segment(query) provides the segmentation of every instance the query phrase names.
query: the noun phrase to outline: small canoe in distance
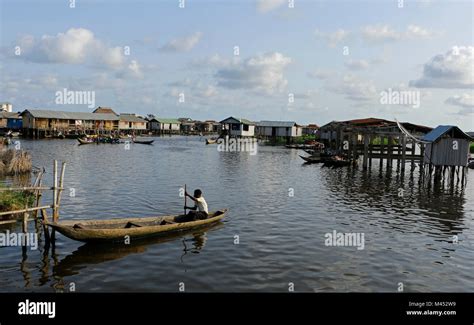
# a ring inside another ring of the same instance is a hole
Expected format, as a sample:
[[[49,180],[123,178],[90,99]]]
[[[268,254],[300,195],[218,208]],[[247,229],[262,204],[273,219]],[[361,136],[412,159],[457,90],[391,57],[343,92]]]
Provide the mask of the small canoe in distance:
[[[325,159],[324,162],[323,167],[331,167],[335,168],[349,166],[351,165],[351,161],[347,159],[336,156],[335,156],[328,159]]]
[[[468,168],[473,169],[474,169],[474,159],[471,159],[468,164]]]
[[[89,144],[98,143],[95,141],[91,138],[77,138],[78,142],[82,145],[85,144]]]
[[[142,144],[150,145],[155,141],[153,140],[134,140],[133,143]]]
[[[74,240],[85,242],[123,242],[127,238],[135,239],[156,236],[164,236],[181,231],[197,229],[216,223],[226,216],[228,209],[224,209],[213,212],[210,212],[208,218],[203,220],[188,221],[184,221],[185,215],[160,216],[139,218],[126,218],[102,220],[70,220],[58,222],[45,222],[45,224],[67,237]]]
[[[206,143],[207,145],[209,144],[213,144],[217,143],[217,139],[216,138],[212,138],[210,139],[206,139]]]
[[[306,156],[308,157],[302,156],[300,155],[301,158],[307,163],[320,163],[321,161],[321,157],[319,156]]]

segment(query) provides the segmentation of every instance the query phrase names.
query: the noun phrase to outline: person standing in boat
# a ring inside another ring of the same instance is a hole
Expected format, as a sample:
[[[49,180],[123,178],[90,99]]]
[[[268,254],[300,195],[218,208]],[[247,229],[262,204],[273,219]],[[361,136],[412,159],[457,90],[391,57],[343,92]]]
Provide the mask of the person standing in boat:
[[[194,207],[190,207],[186,206],[184,208],[190,210],[188,214],[190,218],[190,220],[202,220],[207,218],[208,216],[208,207],[207,203],[202,195],[202,191],[200,189],[196,189],[194,192],[194,196],[191,196],[189,193],[185,192],[185,195],[195,202],[195,206]]]

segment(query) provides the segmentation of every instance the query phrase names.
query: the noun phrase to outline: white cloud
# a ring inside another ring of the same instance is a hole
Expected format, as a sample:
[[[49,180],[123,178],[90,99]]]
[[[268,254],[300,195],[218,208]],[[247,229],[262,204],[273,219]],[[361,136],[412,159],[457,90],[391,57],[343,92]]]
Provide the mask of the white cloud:
[[[366,69],[369,67],[369,63],[365,60],[355,60],[351,59],[347,61],[346,60],[345,65],[346,67],[352,70],[361,70]]]
[[[214,55],[207,57],[203,58],[195,59],[190,62],[189,66],[193,68],[220,68],[229,67],[230,65],[238,63],[239,61],[238,57],[235,56],[231,59],[224,58],[222,57],[218,54],[214,54]]]
[[[186,37],[178,38],[174,39],[170,41],[161,48],[163,51],[172,52],[187,52],[194,48],[199,42],[202,36],[202,32],[196,32]]]
[[[257,9],[258,11],[263,13],[274,10],[281,6],[287,2],[287,0],[257,0]]]
[[[194,83],[192,79],[190,78],[185,78],[184,80],[180,80],[169,83],[168,85],[174,87],[189,87],[193,85]]]
[[[433,36],[435,34],[434,33],[426,29],[416,25],[410,25],[407,27],[407,31],[405,32],[405,36],[408,38],[429,38]]]
[[[210,85],[205,88],[199,91],[198,96],[206,98],[209,98],[217,95],[218,93],[216,87]]]
[[[463,115],[474,114],[474,95],[466,93],[462,93],[464,94],[451,96],[450,97],[446,99],[445,103],[451,105],[461,107],[460,111],[458,113],[459,115]]]
[[[332,74],[330,71],[317,69],[317,70],[309,72],[307,73],[308,77],[323,80],[328,79],[331,75]]]
[[[358,101],[366,101],[371,100],[377,98],[376,88],[373,81],[367,81],[359,79],[352,75],[345,75],[343,78],[332,82],[327,86],[327,89],[333,92],[343,95],[347,99]]]
[[[282,91],[287,85],[288,81],[284,78],[283,71],[291,62],[291,58],[286,57],[282,54],[277,52],[267,53],[252,57],[240,62],[232,64],[230,67],[219,69],[216,74],[218,81],[218,86],[233,89],[250,89],[258,92],[273,93],[277,91]]]
[[[438,34],[420,26],[412,24],[407,26],[406,31],[397,31],[388,25],[372,25],[366,26],[361,29],[361,33],[362,37],[366,42],[375,44],[380,43],[394,41],[404,40],[425,39],[430,38]]]
[[[423,76],[419,79],[410,81],[410,86],[422,88],[472,88],[474,85],[474,72],[473,68],[474,64],[474,46],[462,46],[460,47],[454,47],[444,54],[439,54],[430,59],[424,66],[423,71]]]
[[[72,28],[63,33],[59,33],[55,36],[45,35],[37,39],[31,35],[27,35],[20,38],[17,43],[21,50],[21,55],[15,57],[33,62],[44,63],[89,64],[98,65],[105,65],[111,68],[119,68],[124,64],[125,58],[121,47],[112,47],[108,46],[94,36],[93,32],[87,29],[81,28]]]
[[[329,46],[333,48],[337,46],[337,44],[343,41],[344,40],[346,40],[350,33],[350,32],[343,29],[339,29],[334,32],[330,33],[326,32],[323,32],[317,29],[316,29],[314,33],[316,37],[323,39],[327,41]]]
[[[116,74],[117,78],[127,79],[130,78],[135,79],[139,79],[143,78],[143,73],[141,65],[135,60],[131,60],[129,64]]]
[[[368,26],[363,27],[361,31],[363,39],[369,42],[374,43],[399,40],[401,37],[400,33],[392,29],[387,25],[374,25]]]

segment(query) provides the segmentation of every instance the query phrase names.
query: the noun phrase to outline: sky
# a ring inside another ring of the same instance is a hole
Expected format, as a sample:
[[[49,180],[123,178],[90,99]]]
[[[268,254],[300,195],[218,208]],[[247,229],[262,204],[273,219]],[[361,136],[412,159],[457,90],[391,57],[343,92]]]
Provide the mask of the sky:
[[[331,121],[370,117],[400,120],[433,127],[444,124],[459,125],[464,131],[474,131],[474,81],[473,1],[425,0],[323,0],[165,0],[161,1],[141,0],[98,1],[76,0],[46,0],[42,1],[0,0],[0,102],[12,102],[14,111],[29,109],[46,109],[72,111],[92,111],[87,104],[65,104],[56,102],[57,91],[87,91],[95,93],[95,106],[108,106],[121,113],[153,114],[162,117],[188,117],[199,120],[213,119],[218,121],[232,116],[255,120],[283,120],[322,125]]]

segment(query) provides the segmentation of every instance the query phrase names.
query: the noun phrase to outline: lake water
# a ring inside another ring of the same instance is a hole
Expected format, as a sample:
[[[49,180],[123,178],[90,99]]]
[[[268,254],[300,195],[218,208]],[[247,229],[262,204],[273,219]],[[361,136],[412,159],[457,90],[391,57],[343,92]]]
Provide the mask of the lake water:
[[[73,241],[57,233],[56,249],[45,250],[42,242],[37,250],[28,250],[23,256],[21,247],[0,247],[0,288],[1,292],[44,291],[68,291],[73,283],[77,292],[127,292],[131,291],[176,292],[182,282],[188,292],[225,292],[288,291],[289,283],[294,283],[294,291],[317,292],[395,292],[401,282],[405,291],[474,291],[474,173],[469,173],[467,187],[462,191],[460,187],[442,189],[418,185],[418,168],[414,174],[380,171],[377,161],[369,172],[358,168],[327,169],[317,165],[303,165],[298,150],[260,146],[256,155],[243,152],[218,152],[216,144],[206,146],[200,137],[156,137],[153,146],[133,144],[128,151],[124,145],[92,145],[78,146],[76,140],[21,140],[22,148],[31,152],[35,166],[46,166],[45,184],[52,184],[52,159],[68,162],[60,214],[61,220],[180,214],[183,210],[183,198],[179,196],[179,190],[186,182],[188,189],[201,188],[211,210],[229,207],[230,213],[223,222],[210,229],[168,238],[145,240],[128,246],[95,246]],[[365,248],[325,246],[325,234],[334,231],[364,233]],[[1,227],[0,231],[19,231],[18,226]],[[42,202],[51,202],[49,192]],[[29,223],[29,230],[34,231],[34,223]],[[402,198],[398,194],[400,188],[404,189]],[[70,196],[72,188],[76,195]]]

